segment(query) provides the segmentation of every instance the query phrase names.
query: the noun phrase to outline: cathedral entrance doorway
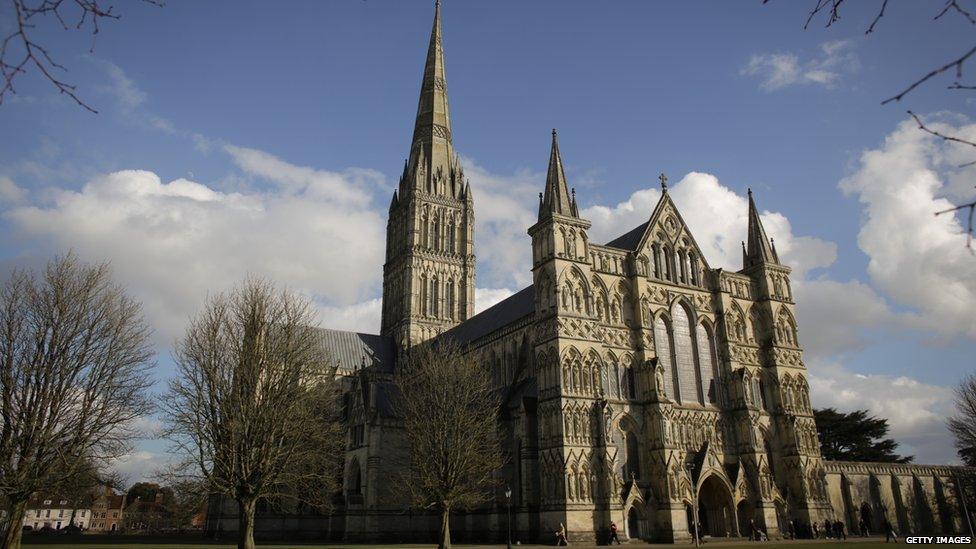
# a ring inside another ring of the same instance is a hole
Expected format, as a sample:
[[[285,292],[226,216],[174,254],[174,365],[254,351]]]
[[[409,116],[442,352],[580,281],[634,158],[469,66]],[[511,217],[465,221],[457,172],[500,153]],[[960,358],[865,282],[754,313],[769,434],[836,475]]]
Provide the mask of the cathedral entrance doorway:
[[[631,507],[627,515],[627,535],[629,539],[634,540],[640,539],[640,532],[639,517],[636,508]]]
[[[699,504],[699,524],[702,536],[725,537],[734,534],[734,516],[732,494],[726,485],[717,476],[713,475],[707,478],[700,488],[698,500]]]
[[[741,500],[736,507],[739,527],[739,536],[743,537],[747,537],[752,534],[751,527],[754,516],[753,508],[748,500]]]

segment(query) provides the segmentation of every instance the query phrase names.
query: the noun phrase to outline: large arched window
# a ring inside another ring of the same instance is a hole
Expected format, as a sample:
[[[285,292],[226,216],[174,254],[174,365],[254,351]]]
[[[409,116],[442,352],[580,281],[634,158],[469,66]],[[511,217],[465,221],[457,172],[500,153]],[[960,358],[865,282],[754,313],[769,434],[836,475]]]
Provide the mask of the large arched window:
[[[640,478],[640,471],[639,448],[637,437],[633,433],[628,431],[625,438],[626,442],[626,455],[625,470],[626,480],[633,478]]]
[[[674,374],[670,341],[670,331],[663,317],[658,317],[654,322],[654,333],[656,352],[659,364],[663,367],[665,373],[664,378],[665,391],[669,398],[676,399],[675,388],[677,384]]]
[[[452,320],[456,318],[455,309],[455,289],[453,280],[449,279],[446,284],[445,293],[445,309],[446,317]]]
[[[675,349],[676,369],[678,374],[679,396],[682,403],[692,402],[698,400],[698,376],[696,371],[691,329],[687,311],[680,303],[673,310],[673,336]]]
[[[456,233],[455,224],[453,218],[449,223],[446,236],[447,236],[447,252],[452,254],[456,252],[455,247],[455,239]]]
[[[420,279],[420,298],[421,304],[422,314],[429,315],[429,299],[428,294],[429,290],[428,285],[428,280],[426,275],[422,275]]]
[[[717,402],[717,397],[715,383],[714,358],[714,354],[711,331],[707,325],[703,324],[698,326],[697,334],[697,338],[699,358],[699,364],[701,372],[702,392],[707,402],[713,403]]]
[[[347,489],[347,494],[354,495],[358,495],[362,494],[362,480],[361,469],[358,460],[354,459],[350,466]]]
[[[435,251],[441,251],[441,226],[440,221],[436,216],[433,223],[432,236],[432,246]]]
[[[438,279],[436,276],[431,279],[429,295],[430,297],[429,313],[431,316],[438,317],[439,316],[438,305]]]

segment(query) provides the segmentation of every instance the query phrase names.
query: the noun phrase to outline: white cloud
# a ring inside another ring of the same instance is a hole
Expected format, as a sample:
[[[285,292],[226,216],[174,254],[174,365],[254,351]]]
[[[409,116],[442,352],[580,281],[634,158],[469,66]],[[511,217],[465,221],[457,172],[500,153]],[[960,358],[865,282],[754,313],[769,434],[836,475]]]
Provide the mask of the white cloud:
[[[544,186],[545,174],[526,170],[521,170],[512,175],[501,175],[492,173],[480,166],[472,159],[464,157],[462,161],[466,177],[470,179],[474,198],[475,216],[475,241],[479,274],[484,282],[491,285],[524,287],[531,283],[531,241],[526,231],[537,219],[537,194]]]
[[[670,188],[669,192],[711,267],[738,271],[742,262],[741,243],[747,236],[748,214],[747,198],[722,185],[715,176],[707,173],[691,172]],[[811,269],[826,267],[832,264],[836,258],[836,244],[812,237],[798,237],[793,235],[790,223],[786,216],[777,212],[762,211],[760,215],[768,235],[774,239],[781,260],[794,269],[793,280],[802,279]],[[594,223],[590,233],[593,242],[605,242],[630,230],[648,220],[661,195],[657,188],[650,187],[636,191],[626,200],[612,207],[592,206],[582,210],[581,215]]]
[[[976,170],[956,167],[961,158],[973,159],[973,150],[941,141],[918,130],[911,121],[905,121],[887,137],[881,147],[862,153],[857,171],[839,184],[844,193],[856,196],[864,206],[864,221],[858,236],[858,245],[869,257],[868,272],[873,284],[895,302],[918,312],[921,326],[946,335],[963,334],[976,339],[976,276],[976,261],[965,247],[965,232],[959,219],[950,215],[935,216],[935,212],[949,208],[953,205],[944,195],[961,195],[965,190],[951,183],[967,174],[970,187]],[[936,130],[976,138],[976,125],[953,126],[935,123]],[[973,196],[970,188],[968,200]]]
[[[26,198],[27,194],[25,190],[17,185],[10,177],[4,176],[0,176],[0,204],[15,204],[19,203]]]
[[[516,293],[506,288],[491,289],[493,288],[482,288],[476,290],[475,299],[475,314],[479,313]]]
[[[115,64],[107,61],[98,62],[104,67],[108,81],[106,85],[102,86],[101,90],[109,94],[114,98],[119,109],[125,112],[131,112],[143,105],[147,98],[146,93],[139,89],[135,82],[128,77],[122,68]]]
[[[110,465],[111,469],[121,475],[126,487],[130,486],[136,482],[157,480],[157,472],[162,472],[171,462],[170,454],[152,452],[144,449],[139,449],[131,452],[117,459]]]
[[[855,280],[844,282],[826,279],[812,280],[800,280],[793,283],[794,298],[798,305],[797,312],[799,323],[799,340],[808,357],[829,356],[844,352],[863,348],[871,340],[868,332],[901,328],[901,316],[892,311],[884,300],[870,286]]]
[[[902,444],[896,452],[905,455],[915,455],[917,463],[942,463],[957,462],[958,458],[952,448],[952,439],[945,426],[944,419],[951,410],[952,392],[949,388],[926,384],[905,376],[894,376],[853,372],[835,363],[813,361],[809,365],[811,400],[817,408],[834,407],[843,411],[867,409],[875,416],[887,419],[891,428],[890,435]]]
[[[320,315],[322,319],[322,326],[328,328],[374,334],[379,333],[382,309],[382,298],[376,298],[341,307],[328,306],[320,308]]]
[[[854,46],[853,42],[846,40],[840,40],[825,43],[820,46],[820,55],[802,62],[798,55],[791,53],[765,53],[752,55],[747,65],[740,70],[741,75],[760,77],[760,87],[767,91],[775,91],[789,86],[811,84],[830,88],[835,86],[845,73],[851,73],[857,71],[860,65],[857,55],[852,50]]]
[[[325,186],[322,172],[311,172],[306,181],[294,177],[266,192],[226,193],[196,182],[180,179],[165,183],[153,172],[128,170],[95,177],[78,190],[55,189],[49,203],[10,208],[1,214],[16,230],[36,242],[35,250],[47,250],[48,255],[71,248],[90,260],[111,259],[115,274],[143,304],[162,344],[168,346],[181,332],[189,315],[198,309],[206,294],[231,287],[248,273],[266,276],[315,298],[319,302],[338,306],[355,303],[377,291],[383,256],[384,222],[382,214],[357,197],[357,180],[333,174]]]
[[[239,168],[250,174],[267,179],[279,185],[281,189],[290,192],[302,192],[310,198],[325,200],[342,206],[363,207],[369,204],[373,187],[381,187],[385,179],[381,173],[374,170],[353,168],[340,173],[293,165],[263,151],[224,144],[224,149]]]

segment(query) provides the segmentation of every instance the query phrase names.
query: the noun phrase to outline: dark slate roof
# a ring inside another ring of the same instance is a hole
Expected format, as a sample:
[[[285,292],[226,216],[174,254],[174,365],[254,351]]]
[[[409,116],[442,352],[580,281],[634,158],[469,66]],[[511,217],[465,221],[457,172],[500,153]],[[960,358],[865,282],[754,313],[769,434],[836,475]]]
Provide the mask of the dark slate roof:
[[[639,244],[641,239],[646,231],[649,223],[649,221],[638,226],[621,236],[607,243],[605,246],[632,251],[636,249]]]
[[[502,327],[533,313],[535,309],[534,300],[534,286],[529,286],[465,321],[444,333],[441,337],[454,339],[458,344],[463,345],[469,343]]]
[[[331,359],[337,361],[339,369],[343,372],[351,372],[359,370],[366,366],[374,366],[383,371],[393,371],[395,359],[394,344],[392,338],[376,335],[328,329],[317,329],[316,332],[319,337],[320,343]]]

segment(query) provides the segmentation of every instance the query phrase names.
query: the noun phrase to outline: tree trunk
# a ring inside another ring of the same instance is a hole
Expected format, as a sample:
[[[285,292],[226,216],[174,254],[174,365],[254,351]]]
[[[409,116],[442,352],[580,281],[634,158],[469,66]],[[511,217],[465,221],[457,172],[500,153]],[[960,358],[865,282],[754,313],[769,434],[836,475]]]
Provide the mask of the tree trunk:
[[[3,549],[20,549],[23,529],[23,521],[26,509],[27,500],[12,501],[10,507],[10,517],[3,538],[2,545],[0,545]]]
[[[437,549],[451,549],[450,521],[450,509],[445,507],[442,511],[442,520],[439,544]]]
[[[254,527],[256,504],[256,499],[244,499],[238,500],[239,506],[239,517],[238,534],[239,538],[238,545],[238,549],[255,549],[254,534]]]

